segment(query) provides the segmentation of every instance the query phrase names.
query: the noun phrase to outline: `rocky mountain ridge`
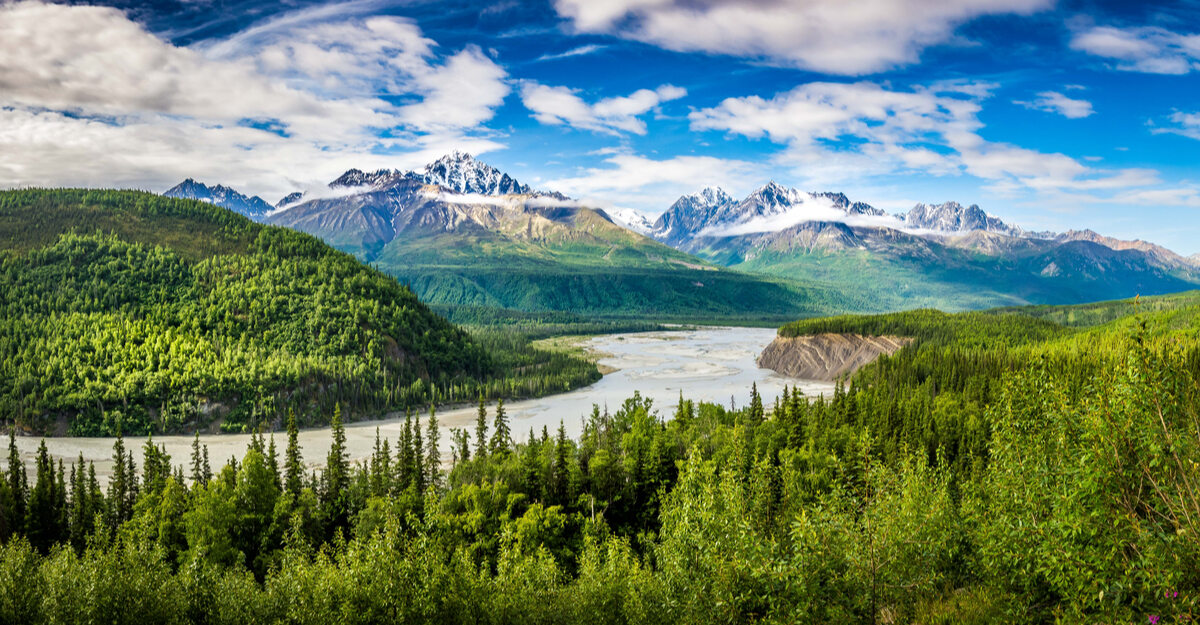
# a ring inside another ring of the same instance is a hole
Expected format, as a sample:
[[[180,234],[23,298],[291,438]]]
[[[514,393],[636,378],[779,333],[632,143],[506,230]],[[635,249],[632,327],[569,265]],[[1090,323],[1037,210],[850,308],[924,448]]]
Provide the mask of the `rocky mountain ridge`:
[[[188,178],[161,194],[167,197],[198,200],[233,210],[252,219],[259,220],[274,208],[259,196],[247,196],[223,185],[208,186],[191,178]]]

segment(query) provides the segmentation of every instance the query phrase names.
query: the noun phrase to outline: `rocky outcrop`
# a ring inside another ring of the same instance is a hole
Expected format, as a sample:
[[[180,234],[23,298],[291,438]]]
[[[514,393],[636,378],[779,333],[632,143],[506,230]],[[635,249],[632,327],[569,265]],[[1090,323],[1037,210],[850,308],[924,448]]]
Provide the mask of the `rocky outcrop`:
[[[757,360],[758,365],[788,376],[804,379],[830,381],[851,373],[877,359],[880,355],[893,353],[912,342],[911,338],[887,336],[876,337],[853,334],[839,334],[830,333],[790,338],[778,337],[766,347]]]

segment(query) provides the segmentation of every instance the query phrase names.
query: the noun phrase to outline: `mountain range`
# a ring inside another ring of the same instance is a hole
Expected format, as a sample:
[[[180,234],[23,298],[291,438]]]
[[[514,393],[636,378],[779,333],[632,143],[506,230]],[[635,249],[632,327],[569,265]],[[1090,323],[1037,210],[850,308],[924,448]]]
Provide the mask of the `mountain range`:
[[[1073,303],[1183,290],[1200,284],[1200,263],[1145,241],[1123,241],[1086,230],[1061,233],[1030,232],[988,214],[978,206],[956,203],[918,204],[907,212],[892,215],[839,193],[806,193],[770,182],[739,201],[717,187],[681,197],[652,224],[649,235],[676,248],[724,266],[780,277],[800,276],[859,293],[880,309],[932,306],[951,309],[978,308],[1004,304]]]
[[[1025,304],[1064,304],[1184,290],[1200,285],[1200,255],[1186,258],[1148,242],[1119,240],[1087,230],[1060,233],[1030,232],[992,216],[976,205],[922,204],[895,215],[835,192],[809,193],[770,182],[739,200],[716,186],[679,198],[654,221],[633,209],[605,210],[581,204],[560,193],[535,190],[465,153],[453,152],[418,171],[350,169],[317,192],[289,194],[273,207],[220,185],[210,188],[189,179],[165,193],[219,204],[260,221],[311,233],[409,283],[425,301],[444,306],[482,306],[534,311],[564,310],[602,316],[765,317],[846,310],[876,311],[929,306],[952,309]]]
[[[481,307],[536,311],[564,311],[600,317],[763,319],[832,311],[855,305],[831,288],[725,269],[663,244],[616,223],[606,212],[579,204],[558,193],[538,192],[466,154],[452,153],[430,164],[421,172],[386,170],[366,172],[352,168],[328,184],[322,192],[291,194],[257,220],[313,234],[409,284],[422,300],[442,307]]]

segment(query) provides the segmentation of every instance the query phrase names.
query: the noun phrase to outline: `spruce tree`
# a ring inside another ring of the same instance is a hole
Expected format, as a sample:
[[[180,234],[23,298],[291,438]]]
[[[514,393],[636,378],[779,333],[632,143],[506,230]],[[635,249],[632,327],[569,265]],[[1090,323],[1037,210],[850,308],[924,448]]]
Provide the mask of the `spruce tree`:
[[[108,518],[110,526],[115,527],[129,519],[132,511],[129,505],[129,495],[130,491],[127,460],[122,431],[118,428],[118,436],[113,445],[113,471],[109,479],[109,491],[108,495],[109,511]]]
[[[499,399],[497,405],[495,419],[495,428],[491,439],[490,452],[493,455],[506,455],[511,451],[512,445],[511,434],[507,418],[503,404],[503,399]]]
[[[440,431],[435,409],[431,404],[427,426],[425,462],[425,470],[427,477],[428,486],[437,489],[440,485],[441,462],[440,449]]]
[[[412,430],[412,447],[410,452],[412,483],[417,493],[423,493],[427,484],[425,466],[425,451],[418,417],[414,416]]]
[[[761,397],[757,389],[757,385],[755,381],[752,385],[751,401],[748,416],[748,422],[752,425],[757,425],[762,423],[764,419],[764,410]]]
[[[406,489],[411,483],[413,478],[412,471],[412,421],[411,412],[406,408],[405,416],[397,451],[397,487],[401,490]]]
[[[10,428],[9,437],[8,480],[9,496],[12,502],[10,517],[13,534],[23,533],[25,528],[26,507],[28,488],[25,468],[15,443],[15,433]]]
[[[191,459],[191,466],[192,470],[191,477],[193,483],[193,487],[199,486],[205,482],[203,465],[202,461],[200,440],[198,430],[196,430],[192,444]]]
[[[552,490],[551,495],[552,503],[564,506],[568,505],[570,476],[569,465],[569,445],[564,425],[561,419],[555,443],[554,465],[552,471]]]
[[[267,453],[267,468],[271,474],[276,491],[281,490],[282,486],[281,474],[278,455],[273,433],[271,433]]]
[[[36,482],[30,494],[26,514],[26,534],[31,544],[44,553],[59,539],[58,524],[59,514],[56,508],[57,504],[54,463],[49,457],[45,442],[43,439],[37,452],[36,465]]]
[[[342,421],[340,404],[336,404],[331,422],[332,442],[328,456],[325,475],[326,479],[326,491],[327,499],[332,500],[338,497],[343,490],[348,484],[349,471],[347,455],[345,430]]]
[[[288,442],[285,457],[284,475],[286,492],[293,497],[298,496],[303,488],[304,469],[301,454],[301,449],[298,442],[298,428],[294,410],[289,407],[287,424]]]
[[[475,435],[476,457],[481,458],[486,457],[488,450],[488,444],[487,433],[488,429],[487,420],[487,412],[484,400],[480,394],[478,406]]]

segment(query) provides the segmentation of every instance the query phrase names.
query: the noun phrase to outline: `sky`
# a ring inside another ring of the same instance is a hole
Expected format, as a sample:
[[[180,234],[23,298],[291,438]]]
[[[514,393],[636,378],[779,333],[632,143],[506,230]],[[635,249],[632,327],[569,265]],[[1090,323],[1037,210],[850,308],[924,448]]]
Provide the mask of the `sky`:
[[[0,0],[0,187],[77,186],[164,190],[185,178],[224,184],[274,202],[287,193],[323,185],[348,169],[417,169],[453,149],[469,152],[538,189],[559,191],[603,208],[634,208],[654,217],[681,195],[717,185],[739,198],[771,180],[810,192],[837,191],[890,212],[951,200],[973,205],[1030,231],[1091,228],[1109,236],[1150,240],[1185,254],[1200,253],[1200,2],[1127,2],[1011,0],[551,0],[545,2],[446,0],[353,0],[349,2],[193,0],[59,4]]]

